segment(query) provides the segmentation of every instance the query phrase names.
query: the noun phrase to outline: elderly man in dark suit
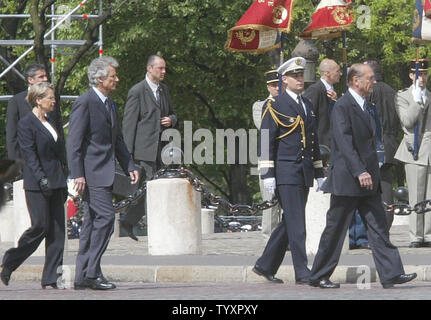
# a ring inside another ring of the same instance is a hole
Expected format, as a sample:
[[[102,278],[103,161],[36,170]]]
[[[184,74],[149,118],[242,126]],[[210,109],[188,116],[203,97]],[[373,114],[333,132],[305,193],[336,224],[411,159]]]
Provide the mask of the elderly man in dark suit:
[[[167,86],[161,82],[165,79],[166,69],[166,63],[164,59],[157,55],[152,55],[148,58],[147,65],[147,71],[145,79],[133,86],[129,91],[123,117],[123,129],[124,139],[129,151],[134,159],[143,169],[145,176],[145,180],[150,180],[156,171],[161,168],[161,152],[164,145],[161,140],[161,135],[164,130],[168,128],[175,127],[177,123],[177,117],[173,110],[171,97]],[[132,228],[142,217],[145,213],[145,196],[138,204],[130,209],[122,219],[122,226],[127,230],[128,234],[132,239],[137,240]]]
[[[361,216],[367,227],[369,241],[377,271],[381,282],[384,288],[389,288],[396,284],[404,283],[414,279],[416,274],[405,274],[398,250],[389,240],[389,233],[380,193],[380,176],[375,137],[376,127],[367,109],[366,98],[372,91],[375,80],[373,70],[366,64],[355,64],[351,66],[347,77],[349,89],[335,104],[331,117],[331,125],[332,151],[328,177],[322,188],[324,192],[331,193],[330,207],[327,213],[327,222],[319,243],[319,248],[314,261],[310,277],[310,285],[322,288],[339,288],[339,283],[332,283],[329,279],[339,261],[344,239],[355,209],[359,210]]]
[[[76,261],[75,282],[75,289],[82,289],[89,288],[97,290],[115,289],[115,285],[104,278],[100,265],[102,256],[107,247],[110,238],[113,232],[115,216],[112,200],[112,189],[115,172],[115,159],[116,157],[124,172],[129,175],[132,184],[137,183],[139,176],[131,157],[124,142],[118,118],[117,110],[109,95],[115,89],[119,80],[116,71],[118,64],[116,60],[110,57],[101,57],[92,61],[88,69],[88,77],[92,87],[75,101],[71,111],[69,131],[67,142],[68,160],[71,176],[74,180],[75,190],[83,194],[84,206],[84,222],[80,236],[79,249]]]
[[[256,262],[253,271],[274,283],[283,283],[281,279],[274,277],[284,258],[288,244],[290,246],[295,273],[296,284],[308,284],[310,271],[307,265],[307,258],[305,244],[306,231],[305,226],[305,210],[309,189],[313,185],[313,181],[316,177],[320,188],[323,178],[323,169],[315,124],[315,118],[310,101],[300,95],[304,87],[304,79],[305,59],[301,57],[296,57],[285,62],[278,70],[287,89],[274,98],[269,98],[263,109],[260,137],[260,152],[259,163],[260,173],[265,189],[273,196],[277,190],[283,211],[282,220],[274,230],[269,239],[262,255]]]
[[[25,99],[28,93],[28,88],[12,97],[9,101],[7,109],[6,122],[6,138],[8,158],[14,160],[23,158],[19,149],[17,132],[18,126],[18,122],[25,115],[32,110],[31,106]],[[36,83],[49,81],[46,73],[45,66],[41,64],[31,64],[25,69],[24,74],[27,80],[29,88]]]

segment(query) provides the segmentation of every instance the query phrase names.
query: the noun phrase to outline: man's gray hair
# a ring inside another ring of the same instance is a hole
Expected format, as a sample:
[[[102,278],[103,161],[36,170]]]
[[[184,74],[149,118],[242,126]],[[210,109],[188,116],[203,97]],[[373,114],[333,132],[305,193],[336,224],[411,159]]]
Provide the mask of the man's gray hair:
[[[103,56],[93,60],[88,68],[88,72],[87,72],[90,85],[95,86],[97,87],[99,83],[97,78],[104,78],[108,76],[109,72],[109,66],[114,67],[112,68],[117,68],[119,65],[116,59],[113,58],[108,56]]]

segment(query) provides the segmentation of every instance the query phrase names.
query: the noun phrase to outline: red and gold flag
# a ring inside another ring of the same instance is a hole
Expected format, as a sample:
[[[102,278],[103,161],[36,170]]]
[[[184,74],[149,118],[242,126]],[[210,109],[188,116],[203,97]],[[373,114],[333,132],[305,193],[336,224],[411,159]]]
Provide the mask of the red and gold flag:
[[[431,18],[431,0],[423,0],[423,5],[425,13],[425,15],[427,18]]]
[[[300,35],[301,38],[310,38],[314,37],[319,38],[331,38],[341,36],[341,31],[348,30],[354,19],[354,15],[351,9],[351,0],[346,1],[340,0],[322,0],[317,7],[310,22],[304,31]]]
[[[294,0],[255,0],[249,8],[233,28],[228,30],[228,39],[225,45],[226,49],[237,52],[248,52],[261,53],[280,47],[280,36],[279,32],[290,32],[290,27],[292,15],[292,11]]]

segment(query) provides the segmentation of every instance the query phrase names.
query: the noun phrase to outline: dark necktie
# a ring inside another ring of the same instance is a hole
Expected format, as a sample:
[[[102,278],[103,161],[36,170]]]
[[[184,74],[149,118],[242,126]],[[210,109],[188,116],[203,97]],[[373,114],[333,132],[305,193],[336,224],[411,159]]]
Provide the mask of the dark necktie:
[[[160,86],[159,86],[156,91],[156,99],[159,104],[160,102]]]
[[[110,101],[108,97],[105,101],[105,107],[108,113],[110,122],[111,122],[111,126],[113,126],[113,121],[112,106]]]
[[[305,106],[302,99],[301,95],[298,95],[297,98],[298,103],[302,108],[304,112],[304,113],[307,117],[307,114]]]

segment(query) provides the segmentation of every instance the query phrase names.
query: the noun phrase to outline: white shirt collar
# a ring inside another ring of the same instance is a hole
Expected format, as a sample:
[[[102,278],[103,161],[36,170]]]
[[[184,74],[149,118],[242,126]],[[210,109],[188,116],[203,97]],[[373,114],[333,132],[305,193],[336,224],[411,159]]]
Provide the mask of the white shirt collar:
[[[292,98],[296,103],[297,101],[298,94],[297,94],[292,91],[288,89],[286,89],[287,94],[292,97]]]
[[[145,78],[148,84],[153,92],[156,92],[159,86],[160,85],[153,83],[149,78],[147,73]]]
[[[334,90],[334,87],[327,82],[327,81],[322,78],[320,78],[321,81],[324,85],[327,91],[328,90]]]
[[[92,89],[93,87],[93,89],[96,93],[103,103],[105,103],[105,102],[107,98],[108,97],[104,95],[100,90],[93,86]]]
[[[351,88],[348,89],[351,94],[355,100],[362,109],[363,111],[364,109],[364,107],[365,99],[362,97],[355,91]]]

